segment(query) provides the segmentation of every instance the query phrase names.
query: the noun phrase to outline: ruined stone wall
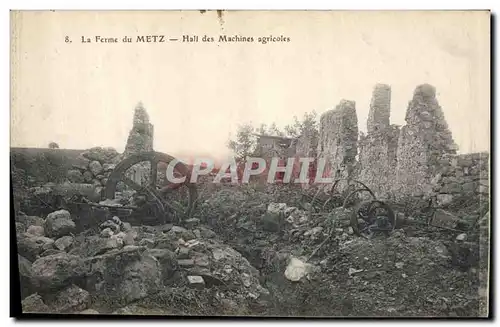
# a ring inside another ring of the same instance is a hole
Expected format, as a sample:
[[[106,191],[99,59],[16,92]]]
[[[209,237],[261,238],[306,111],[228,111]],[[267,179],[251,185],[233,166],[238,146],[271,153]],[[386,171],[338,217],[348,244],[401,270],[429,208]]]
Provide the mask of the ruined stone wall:
[[[367,135],[361,135],[359,142],[359,166],[358,179],[366,184],[378,197],[385,198],[391,197],[392,183],[394,176],[394,170],[397,162],[396,158],[397,152],[397,141],[399,134],[399,127],[395,125],[390,125],[390,113],[391,91],[390,86],[383,84],[377,84],[374,89],[371,102],[367,124]]]
[[[336,108],[323,114],[320,119],[320,125],[318,147],[317,153],[319,158],[324,158],[328,161],[325,170],[325,176],[336,178],[347,178],[353,176],[356,163],[356,157],[358,153],[358,123],[354,101],[342,100]]]
[[[406,116],[406,125],[402,127],[399,137],[397,152],[397,160],[395,181],[393,187],[393,193],[398,196],[430,196],[432,192],[431,180],[436,174],[439,167],[439,163],[442,158],[456,153],[457,147],[448,128],[443,112],[437,101],[435,87],[425,84],[417,87],[414,92],[413,98],[409,103]]]
[[[472,198],[482,197],[486,200],[489,195],[489,154],[485,152],[479,153],[457,155],[453,155],[442,157],[439,163],[435,166],[437,173],[431,181],[433,192],[436,196],[437,204],[441,206],[445,206],[449,204],[458,197],[465,196]]]
[[[384,84],[377,84],[374,89],[367,121],[367,135],[361,135],[357,144],[357,122],[354,102],[342,101],[337,107],[321,116],[318,150],[318,156],[327,158],[329,162],[330,176],[337,178],[344,178],[348,176],[359,179],[368,185],[379,198],[395,200],[411,197],[428,199],[434,198],[439,206],[446,206],[455,200],[460,201],[465,197],[488,200],[489,192],[488,181],[489,153],[456,154],[458,148],[453,139],[442,110],[436,98],[436,91],[433,86],[426,84],[417,86],[407,109],[404,127],[390,124],[391,90],[389,86]],[[308,152],[307,142],[299,140],[297,149],[303,154]],[[359,149],[359,157],[357,163],[355,157]]]
[[[149,151],[153,151],[154,129],[153,125],[149,121],[149,116],[141,102],[136,107],[134,112],[133,125],[128,137],[125,149],[124,155],[125,157],[139,152]]]
[[[128,156],[142,152],[146,152],[153,151],[154,131],[154,126],[150,123],[148,114],[142,103],[138,103],[134,111],[133,125],[128,137],[124,153],[122,158],[126,158]],[[148,182],[147,179],[149,178],[151,166],[149,162],[145,162],[140,164],[135,165],[126,172],[127,177],[139,184],[143,184]]]

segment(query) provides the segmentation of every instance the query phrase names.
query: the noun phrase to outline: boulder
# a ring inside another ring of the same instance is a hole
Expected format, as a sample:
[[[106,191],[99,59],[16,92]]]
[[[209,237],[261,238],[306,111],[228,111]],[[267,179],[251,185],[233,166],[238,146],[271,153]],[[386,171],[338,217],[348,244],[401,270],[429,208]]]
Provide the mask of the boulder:
[[[32,261],[36,260],[38,255],[40,255],[44,251],[53,248],[54,240],[46,237],[33,235],[31,234],[25,233],[17,236],[18,253],[29,260]]]
[[[115,166],[117,165],[113,164],[106,163],[102,165],[103,169],[104,172],[108,172],[112,171],[117,167]]]
[[[57,238],[68,235],[71,233],[75,232],[76,226],[74,222],[71,218],[70,213],[66,210],[60,210],[50,213],[46,218],[44,226],[47,236]]]
[[[436,197],[437,204],[440,206],[445,206],[453,202],[453,195],[451,194],[438,194]]]
[[[34,226],[32,225],[28,227],[26,231],[27,233],[36,236],[44,236],[44,228],[41,226]]]
[[[90,160],[80,155],[75,159],[75,160],[72,165],[73,167],[83,171],[87,170],[90,162]]]
[[[113,305],[125,305],[129,303],[145,297],[159,289],[161,285],[161,268],[158,260],[154,257],[143,247],[138,247],[130,246],[120,250],[114,251],[98,256],[86,259],[87,266],[86,287],[84,287],[100,300]]]
[[[93,180],[93,176],[92,172],[88,171],[85,171],[83,174],[83,179],[85,183],[91,183]]]
[[[278,213],[270,212],[268,210],[268,212],[264,214],[261,218],[262,227],[265,231],[272,232],[277,232],[281,230],[281,226],[282,224],[281,220],[282,218],[282,214]]]
[[[89,169],[95,177],[99,175],[103,172],[103,168],[99,161],[91,161],[89,165]]]
[[[299,281],[304,277],[311,273],[313,269],[313,265],[307,263],[297,258],[293,257],[291,257],[290,261],[285,271],[285,277],[289,280],[295,282]]]
[[[32,263],[28,260],[22,256],[18,255],[18,265],[20,282],[21,290],[21,298],[23,299],[27,297],[28,295],[32,294],[34,290],[32,282],[32,274],[33,276],[32,267]]]
[[[50,310],[48,306],[44,303],[42,298],[39,294],[35,293],[25,298],[22,302],[22,309],[23,313],[50,313]]]
[[[137,236],[137,235],[134,231],[130,230],[131,231],[124,232],[126,233],[122,232],[120,233],[124,233],[123,242],[124,246],[130,245],[134,245],[135,243],[135,239]]]
[[[162,278],[164,282],[168,279],[172,277],[177,269],[178,263],[176,256],[174,252],[167,249],[160,249],[156,248],[149,250],[149,254],[156,258],[159,262],[161,267]]]
[[[121,230],[125,232],[128,232],[132,230],[132,228],[131,224],[127,222],[123,222],[122,227],[121,225]]]
[[[96,235],[92,235],[87,237],[77,245],[74,245],[72,250],[68,253],[79,256],[83,258],[90,257],[103,254],[111,250],[123,248],[124,243],[122,239],[116,235],[113,235],[108,238],[103,238]]]
[[[103,229],[100,233],[100,237],[107,238],[111,237],[114,233],[111,228],[107,227]]]
[[[17,222],[15,222],[16,232],[16,234],[18,234],[26,232],[26,227],[23,223]]]
[[[60,291],[56,294],[54,302],[49,304],[53,307],[55,312],[62,313],[67,313],[78,312],[87,309],[90,303],[91,299],[90,293],[84,290],[73,284],[67,287]]]
[[[72,169],[74,170],[69,170],[67,173],[67,177],[70,182],[75,183],[83,183],[84,179],[83,175],[81,171],[76,169]]]
[[[203,277],[199,276],[187,276],[188,282],[189,287],[197,289],[202,289],[205,287],[205,283]]]
[[[46,256],[38,259],[32,264],[33,277],[33,281],[36,287],[41,290],[57,290],[69,285],[76,279],[84,275],[84,268],[82,259],[80,257],[64,253],[57,254]]]
[[[71,236],[63,236],[55,241],[54,243],[54,247],[62,251],[68,251],[68,250],[71,246],[73,244],[74,238]]]
[[[209,238],[214,238],[216,237],[216,233],[212,230],[208,228],[201,226],[198,229],[202,238],[211,239]]]
[[[270,203],[267,208],[267,212],[271,214],[283,214],[287,207],[286,203]]]

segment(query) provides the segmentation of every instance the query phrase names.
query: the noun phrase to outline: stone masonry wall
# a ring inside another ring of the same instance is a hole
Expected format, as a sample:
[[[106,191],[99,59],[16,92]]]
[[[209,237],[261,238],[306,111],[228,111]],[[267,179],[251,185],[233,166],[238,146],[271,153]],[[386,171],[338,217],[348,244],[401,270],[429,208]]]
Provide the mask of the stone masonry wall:
[[[133,126],[129,134],[126,145],[125,149],[124,156],[126,156],[140,152],[147,151],[152,151],[153,149],[154,129],[153,125],[149,123],[149,116],[142,104],[143,103],[138,103],[134,111]]]
[[[140,101],[134,110],[133,125],[128,137],[124,153],[122,157],[125,158],[128,156],[142,152],[146,152],[153,151],[154,135],[154,127],[150,122],[148,113]],[[150,175],[151,166],[149,162],[144,162],[135,165],[126,172],[126,176],[139,184],[145,184]]]
[[[374,89],[367,122],[367,134],[357,138],[357,120],[354,102],[343,100],[335,109],[327,112],[321,116],[317,157],[325,157],[329,164],[326,168],[330,176],[336,178],[356,178],[366,183],[380,198],[395,200],[411,197],[428,199],[433,198],[439,206],[446,206],[455,200],[462,201],[464,197],[489,201],[489,153],[456,154],[458,148],[453,139],[442,110],[436,98],[436,91],[433,86],[426,84],[417,86],[407,109],[404,127],[390,124],[391,90],[390,86],[383,84],[377,84]],[[305,137],[297,146],[301,156],[309,151]],[[359,148],[359,159],[355,160]]]
[[[395,179],[393,187],[393,194],[400,196],[430,196],[432,192],[431,180],[436,174],[439,167],[439,163],[443,156],[448,156],[456,153],[457,147],[448,128],[443,112],[437,101],[435,88],[427,84],[418,86],[415,90],[413,97],[408,106],[406,117],[407,124],[402,127],[399,137],[397,152],[397,161]]]
[[[359,168],[358,179],[365,183],[379,197],[386,198],[390,197],[391,186],[394,169],[396,165],[397,141],[399,134],[399,127],[394,125],[390,125],[390,111],[391,91],[390,86],[383,84],[377,84],[374,89],[371,102],[367,124],[367,136],[361,135],[359,142]]]
[[[358,123],[354,101],[342,100],[336,108],[327,112],[320,117],[320,124],[318,148],[318,157],[326,159],[327,164],[325,167],[325,175],[335,179],[352,177],[356,163],[356,157],[358,153],[357,143],[358,139]]]
[[[489,192],[489,154],[485,152],[483,153],[478,153],[458,155],[453,155],[442,158],[437,166],[438,172],[432,179],[431,184],[433,188],[433,192],[436,196],[437,204],[441,206],[445,206],[451,203],[456,198],[460,196],[466,196],[470,198],[481,197],[488,198]]]

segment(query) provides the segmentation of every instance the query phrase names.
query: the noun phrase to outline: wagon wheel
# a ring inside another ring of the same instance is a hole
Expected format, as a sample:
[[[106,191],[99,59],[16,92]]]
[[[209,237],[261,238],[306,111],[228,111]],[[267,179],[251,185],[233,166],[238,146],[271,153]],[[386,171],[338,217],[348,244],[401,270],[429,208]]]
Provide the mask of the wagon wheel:
[[[394,230],[396,223],[395,215],[391,207],[385,202],[378,200],[373,200],[371,201],[365,201],[360,203],[355,207],[350,220],[351,227],[352,227],[355,234],[369,239],[378,234],[382,233],[386,235],[393,230]]]
[[[197,197],[197,191],[195,183],[189,183],[190,175],[188,167],[181,162],[177,162],[174,167],[174,176],[179,177],[186,176],[184,182],[176,184],[160,185],[158,175],[158,163],[162,163],[169,164],[176,159],[169,155],[158,152],[146,152],[129,156],[118,164],[109,177],[105,189],[105,197],[108,199],[114,199],[116,194],[118,182],[122,182],[129,187],[145,198],[147,203],[152,205],[156,208],[155,212],[163,222],[167,221],[169,217],[179,220],[191,217]],[[127,171],[134,166],[143,163],[150,163],[150,170],[146,185],[138,183],[127,176]],[[177,193],[177,199],[180,194],[184,201],[174,201],[175,197],[173,193]]]

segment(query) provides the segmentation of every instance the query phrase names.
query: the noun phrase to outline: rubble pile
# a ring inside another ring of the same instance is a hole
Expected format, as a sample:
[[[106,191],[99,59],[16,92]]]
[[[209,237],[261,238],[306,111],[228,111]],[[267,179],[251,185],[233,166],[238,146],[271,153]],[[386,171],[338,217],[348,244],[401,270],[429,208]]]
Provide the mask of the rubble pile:
[[[198,220],[186,221],[186,228],[169,224],[160,226],[132,226],[116,217],[102,223],[98,233],[88,230],[76,235],[70,213],[62,209],[44,218],[20,215],[17,219],[19,259],[19,267],[22,284],[23,312],[97,313],[145,312],[154,313],[161,309],[182,314],[192,314],[200,310],[196,304],[209,294],[218,299],[209,309],[224,313],[236,311],[241,312],[253,306],[264,306],[269,292],[259,283],[259,273],[239,252],[215,239],[216,234],[207,227],[200,225]],[[174,293],[181,297],[188,293],[192,298],[189,307],[182,308],[180,300],[165,309],[165,295]]]
[[[309,216],[308,211],[296,204],[291,206],[286,203],[264,202],[266,198],[262,193],[248,199],[236,194],[232,198],[226,197],[226,206],[236,208],[246,207],[246,202],[252,203],[260,201],[266,208],[253,211],[253,218],[246,215],[244,220],[233,217],[239,227],[220,231],[218,236],[247,258],[252,265],[260,271],[262,285],[269,290],[273,303],[263,314],[275,315],[342,316],[473,316],[478,314],[479,260],[479,235],[472,230],[454,231],[418,224],[419,219],[396,214],[403,223],[387,237],[368,239],[356,236],[350,224],[352,209],[337,208],[328,213]],[[457,229],[462,219],[440,208],[436,220],[445,219]],[[204,206],[210,206],[214,200],[207,200]]]
[[[64,166],[67,182],[47,183],[25,190],[31,184],[28,172],[13,167],[17,179],[15,227],[23,312],[53,313],[167,315],[375,316],[485,316],[488,305],[489,242],[490,236],[488,153],[458,155],[433,86],[425,84],[416,88],[407,110],[406,125],[401,128],[390,124],[390,86],[379,83],[374,89],[367,125],[368,134],[359,139],[355,103],[345,100],[321,116],[319,135],[304,133],[293,145],[298,155],[326,158],[325,177],[362,180],[391,208],[386,216],[378,211],[363,211],[352,205],[362,197],[351,197],[343,208],[347,183],[345,179],[332,194],[326,194],[324,186],[310,185],[304,189],[299,185],[239,185],[206,183],[199,187],[194,214],[176,224],[149,225],[161,221],[142,193],[125,189],[122,182],[118,182],[114,199],[102,200],[102,191],[110,174],[119,162],[134,154],[153,150],[153,126],[144,107],[139,103],[135,109],[133,125],[123,155],[111,148],[96,147],[80,153],[69,171]],[[125,172],[125,176],[140,184],[149,177],[150,163],[142,162]],[[391,224],[382,233],[371,233],[371,228],[381,227],[371,219],[390,218]],[[362,237],[355,220],[368,226],[369,234]],[[166,167],[160,167],[159,179],[164,179]]]

